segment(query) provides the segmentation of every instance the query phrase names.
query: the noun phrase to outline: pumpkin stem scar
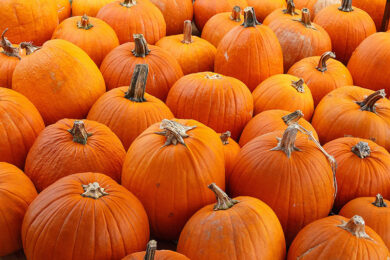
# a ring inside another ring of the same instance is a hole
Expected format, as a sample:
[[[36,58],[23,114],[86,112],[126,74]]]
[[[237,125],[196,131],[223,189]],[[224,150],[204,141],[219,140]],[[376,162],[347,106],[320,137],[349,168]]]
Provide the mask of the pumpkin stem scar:
[[[150,240],[147,245],[146,251],[145,255],[144,260],[154,260],[155,257],[155,253],[157,249],[157,242],[154,240]]]
[[[296,12],[295,11],[295,5],[293,1],[294,0],[287,0],[287,8],[282,10],[282,11],[284,14],[288,14],[292,16],[297,15],[299,14]]]
[[[195,128],[197,127],[195,126],[186,126],[179,123],[175,121],[166,119],[163,119],[159,127],[165,131],[157,132],[154,133],[156,134],[162,135],[167,138],[165,143],[162,147],[168,146],[172,144],[175,145],[178,143],[182,144],[182,145],[186,146],[186,145],[183,138],[186,138],[190,136],[186,133],[186,132]]]
[[[303,87],[304,81],[302,78],[297,81],[292,81],[291,86],[295,88],[298,92],[303,93],[305,92],[304,85]]]
[[[120,3],[120,5],[125,7],[129,8],[136,5],[136,0],[124,0],[124,1]]]
[[[184,20],[183,37],[182,43],[187,44],[189,44],[193,42],[192,37],[192,22],[190,20],[186,20],[185,22]]]
[[[234,6],[232,10],[231,16],[229,18],[233,21],[240,22],[241,20],[240,13],[241,15],[241,8],[238,6]]]
[[[227,194],[214,183],[212,183],[207,187],[213,191],[216,197],[217,201],[217,203],[215,204],[213,209],[216,211],[220,210],[224,210],[228,209],[232,207],[236,204],[240,202],[239,201],[229,198]]]
[[[299,121],[304,115],[301,110],[297,110],[289,114],[282,117],[283,122],[288,126]]]
[[[212,73],[213,74],[208,74],[204,77],[207,79],[215,80],[218,79],[222,79],[222,76],[220,74]]]
[[[387,207],[387,205],[384,200],[383,196],[381,194],[377,194],[376,197],[375,201],[372,204],[377,207]]]
[[[41,47],[36,46],[31,42],[21,42],[20,44],[20,48],[25,49],[26,51],[26,55],[30,55],[35,52],[41,49]]]
[[[362,111],[367,111],[371,112],[376,113],[376,102],[381,99],[386,97],[386,94],[384,89],[380,89],[382,90],[379,90],[366,97],[363,101],[357,101],[356,103],[360,106]]]
[[[226,132],[221,134],[220,138],[223,144],[225,145],[229,144],[229,142],[228,138],[231,137],[231,133],[230,131],[226,131]]]
[[[96,199],[98,199],[103,196],[108,195],[108,193],[104,191],[105,189],[99,186],[101,185],[97,182],[93,182],[95,183],[90,183],[87,185],[82,185],[83,189],[84,189],[84,193],[81,194],[81,196]]]
[[[367,142],[361,142],[363,141],[359,142],[356,145],[352,147],[351,151],[360,158],[362,159],[370,156],[371,151],[369,146]]]
[[[300,11],[302,11],[302,15],[300,20],[293,20],[301,23],[307,28],[311,28],[309,29],[317,30],[311,23],[310,13],[309,9],[305,8],[304,8]]]
[[[355,10],[352,7],[352,0],[342,0],[341,6],[338,8],[340,11],[347,12],[351,12]]]
[[[252,27],[256,27],[256,25],[260,25],[261,23],[257,21],[256,14],[255,16],[255,11],[253,7],[246,7],[244,10],[244,20],[243,24],[240,25],[246,27],[244,28]]]
[[[365,238],[363,239],[373,240],[365,231],[365,222],[363,218],[360,216],[356,215],[352,217],[348,222],[342,221],[342,224],[341,224],[337,226],[349,232],[353,235],[359,238]]]
[[[15,57],[21,60],[21,58],[19,54],[19,48],[13,46],[11,42],[5,37],[5,35],[8,30],[8,28],[6,28],[3,32],[1,36],[1,38],[0,47],[4,50],[0,52],[10,57]]]
[[[124,97],[132,101],[141,103],[147,101],[144,97],[147,79],[149,68],[147,64],[137,64],[135,67],[132,77],[130,86]]]
[[[148,49],[148,46],[143,34],[133,34],[133,37],[135,46],[132,52],[135,57],[143,57],[147,56],[150,52],[150,49]]]
[[[331,58],[335,59],[336,57],[335,53],[330,51],[326,52],[321,56],[317,67],[316,68],[318,71],[323,72],[327,71],[327,63],[326,65],[327,60]]]
[[[68,131],[73,137],[73,142],[79,143],[84,145],[88,143],[87,142],[88,137],[92,136],[92,133],[87,133],[85,126],[83,121],[76,120],[75,122],[74,120],[74,124],[71,130],[70,128]]]
[[[94,26],[90,23],[89,18],[85,13],[81,18],[81,20],[77,22],[77,26],[79,29],[83,29],[88,30],[92,28]]]

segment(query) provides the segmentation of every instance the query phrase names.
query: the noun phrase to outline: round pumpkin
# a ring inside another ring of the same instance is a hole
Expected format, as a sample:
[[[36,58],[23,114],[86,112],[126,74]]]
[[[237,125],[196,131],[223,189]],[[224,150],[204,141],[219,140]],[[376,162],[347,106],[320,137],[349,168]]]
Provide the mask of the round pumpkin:
[[[292,112],[296,110],[301,110],[306,120],[310,120],[314,111],[314,104],[312,95],[310,90],[303,80],[294,76],[286,74],[279,74],[271,77],[262,82],[253,92],[254,104],[254,114],[256,115],[264,111],[274,109],[280,109]]]
[[[103,20],[113,28],[117,35],[121,44],[133,41],[133,34],[143,34],[147,42],[153,44],[166,35],[166,25],[163,14],[161,12],[157,7],[148,0],[119,0],[108,4],[101,8],[96,17]]]
[[[121,171],[124,158],[126,153],[120,141],[110,129],[106,126],[97,122],[88,120],[80,121],[68,119],[63,119],[45,128],[38,137],[29,151],[26,161],[25,171],[26,175],[30,177],[38,191],[41,191],[59,179],[74,173],[90,171],[94,171],[103,173],[119,182],[121,177]]]
[[[390,255],[388,250],[383,241],[376,232],[369,227],[365,226],[365,222],[363,218],[357,215],[354,216],[350,219],[340,216],[335,215],[318,220],[308,225],[298,234],[290,248],[288,254],[288,260],[304,259],[311,260],[321,260],[336,259],[340,260],[361,259],[380,260],[389,259]]]
[[[231,137],[231,133],[230,131],[226,131],[220,135],[220,138],[222,142],[224,151],[225,165],[225,182],[227,183],[229,177],[228,176],[230,173],[234,165],[235,161],[235,160],[241,149],[239,144],[234,140]]]
[[[260,200],[250,197],[243,196],[232,199],[227,196],[218,186],[213,183],[208,186],[216,194],[217,202],[215,205],[209,205],[204,207],[195,213],[187,223],[180,235],[177,251],[195,260],[227,259],[225,260],[245,259],[284,260],[285,258],[286,246],[283,231],[277,217],[270,207]]]
[[[275,34],[269,27],[259,24],[256,19],[255,13],[253,8],[248,7],[244,9],[245,15],[244,23],[240,26],[234,28],[224,36],[217,49],[215,60],[215,72],[228,76],[234,77],[244,82],[252,92],[256,88],[259,83],[271,76],[276,74],[283,73],[283,54],[278,40]]]
[[[330,5],[336,4],[340,4],[341,2],[341,0],[294,0],[294,2],[297,8],[300,9],[307,8],[309,9],[311,14],[312,14],[312,18],[314,18],[318,12],[322,10],[324,8]]]
[[[296,63],[288,70],[288,74],[290,74],[303,79],[309,88],[313,97],[315,108],[323,97],[333,90],[340,87],[353,85],[353,79],[348,69],[341,62],[336,60],[336,55],[332,52],[326,52],[320,56],[308,57],[301,60]]]
[[[265,18],[269,15],[274,11],[280,8],[285,8],[286,6],[286,0],[247,0],[249,6],[253,7],[255,9],[256,15],[258,21],[263,22]]]
[[[166,240],[173,240],[178,238],[181,230],[187,221],[197,210],[213,201],[214,197],[208,191],[206,185],[214,181],[221,187],[225,188],[225,179],[224,152],[220,138],[213,130],[194,120],[169,120],[165,119],[160,123],[154,124],[144,131],[131,145],[126,156],[122,172],[122,184],[136,195],[144,205],[149,217],[152,233],[155,237]]]
[[[60,258],[65,259],[82,259],[86,260],[101,259],[120,259],[129,254],[143,250],[149,238],[149,226],[147,216],[143,207],[139,200],[130,192],[106,175],[99,173],[86,172],[70,175],[59,180],[38,195],[26,212],[22,228],[22,238],[24,251],[27,258],[31,260]]]
[[[376,25],[377,31],[380,31],[382,23],[383,17],[385,11],[386,1],[380,0],[353,0],[353,5],[365,11],[371,16],[374,21]]]
[[[37,195],[37,193],[33,184],[27,176],[19,169],[15,166],[4,162],[0,162],[0,201],[1,205],[0,209],[0,213],[2,217],[0,220],[0,228],[2,231],[0,237],[0,256],[4,256],[12,253],[22,248],[21,229],[24,215],[30,203],[34,200]]]
[[[232,138],[237,140],[240,135],[247,122],[252,118],[253,112],[253,98],[247,87],[240,81],[234,78],[225,76],[219,74],[208,72],[202,72],[185,76],[180,79],[174,84],[169,92],[166,103],[173,113],[178,118],[189,118],[194,119],[210,127],[219,133],[227,131],[231,131]]]
[[[179,64],[176,59],[171,56],[168,52],[156,46],[148,45],[142,35],[134,35],[135,42],[126,43],[119,46],[113,50],[106,56],[101,65],[100,69],[106,83],[108,90],[119,87],[129,85],[136,64],[149,64],[149,78],[147,82],[146,89],[147,93],[156,97],[164,101],[168,94],[169,89],[177,80],[183,76],[183,73]]]
[[[71,9],[71,4],[69,0],[56,0],[58,13],[59,22],[61,22],[66,19],[70,17],[71,15],[72,10]],[[73,3],[76,0],[72,0]]]
[[[188,260],[190,259],[183,255],[173,251],[167,250],[157,250],[157,243],[155,240],[151,240],[147,245],[146,251],[134,253],[123,258],[121,259],[124,260]]]
[[[72,0],[72,15],[75,16],[79,16],[86,15],[88,16],[95,17],[101,8],[110,3],[114,2],[116,0]]]
[[[275,20],[288,18],[297,19],[302,15],[301,11],[295,8],[295,4],[294,4],[293,0],[287,0],[287,7],[285,8],[280,8],[275,10],[271,13],[264,19],[263,24],[268,25]]]

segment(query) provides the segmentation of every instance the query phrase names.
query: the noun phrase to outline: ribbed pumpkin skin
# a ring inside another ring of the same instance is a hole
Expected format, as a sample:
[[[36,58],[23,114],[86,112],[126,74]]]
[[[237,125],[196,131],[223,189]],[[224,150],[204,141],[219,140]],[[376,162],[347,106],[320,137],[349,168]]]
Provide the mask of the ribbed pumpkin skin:
[[[75,174],[66,177],[56,182],[38,195],[27,211],[22,225],[22,236],[24,251],[28,259],[83,259],[87,260],[98,259],[120,259],[127,255],[144,249],[149,237],[149,229],[147,216],[141,203],[133,194],[104,174],[88,172]],[[87,184],[97,182],[109,194],[97,199],[81,196],[84,191],[82,186]]]
[[[303,92],[300,92],[292,86],[292,82],[300,80],[297,77],[286,74],[279,74],[271,77],[262,82],[253,92],[254,102],[254,114],[256,115],[266,110],[277,109],[287,110],[293,112],[298,109],[302,111],[306,120],[310,120],[314,111],[314,102],[310,90],[306,84],[303,84]]]
[[[264,25],[268,25],[275,20],[286,19],[284,18],[291,19],[299,19],[301,16],[301,11],[297,9],[295,9],[295,13],[297,14],[292,15],[288,13],[285,13],[286,8],[279,8],[275,10],[266,17],[263,22]]]
[[[379,193],[386,197],[390,197],[390,155],[384,148],[369,140],[365,139],[348,137],[344,137],[332,141],[324,145],[324,149],[336,159],[337,163],[336,177],[338,186],[338,190],[334,206],[335,210],[340,210],[347,202],[358,197],[374,196]],[[352,152],[352,148],[361,141],[368,143],[372,153],[366,158],[360,158]]]
[[[317,106],[321,99],[334,89],[345,86],[349,86],[353,85],[353,80],[351,75],[348,69],[339,61],[334,59],[330,59],[326,61],[327,69],[326,71],[322,72],[317,69],[320,60],[320,56],[316,56],[312,57],[308,57],[301,60],[296,63],[288,70],[288,74],[290,74],[300,78],[303,78],[305,82],[310,89],[314,101],[314,105]]]
[[[149,74],[146,87],[146,92],[164,101],[170,88],[177,80],[183,76],[183,73],[179,64],[176,59],[172,57],[169,53],[159,47],[151,45],[147,45],[151,52],[145,57],[135,57],[132,52],[135,46],[135,43],[130,42],[121,45],[109,53],[103,61],[100,68],[108,89],[109,90],[119,87],[130,85],[132,75],[136,64],[149,64]]]
[[[69,0],[56,0],[58,13],[59,22],[61,22],[66,19],[70,17],[72,12],[71,5]],[[76,2],[72,0],[72,3]]]
[[[81,16],[76,16],[65,20],[58,26],[53,34],[52,39],[61,39],[69,41],[76,45],[85,51],[94,62],[99,66],[107,54],[116,47],[119,46],[119,41],[116,35],[114,30],[107,24],[103,21],[97,18],[91,17],[89,19],[90,24],[94,26],[87,30],[80,28],[78,28],[77,23],[81,20]]]
[[[101,8],[110,3],[114,2],[116,0],[72,0],[72,15],[75,16],[81,16],[85,14],[89,16],[95,17]]]
[[[13,73],[16,67],[20,60],[16,57],[11,57],[3,53],[4,49],[0,47],[0,87],[8,88],[12,88],[12,79]],[[25,51],[20,50],[19,55],[23,58],[25,55]],[[18,47],[17,45],[13,45],[14,47]]]
[[[22,169],[23,169],[28,151],[41,131],[45,128],[44,123],[42,118],[38,111],[28,99],[22,95],[10,89],[0,88],[0,131],[1,135],[0,142],[0,161],[11,163]]]
[[[152,125],[139,136],[132,144],[128,150],[122,172],[122,184],[136,195],[142,202],[148,214],[152,232],[156,237],[168,240],[177,239],[187,220],[199,209],[215,200],[215,197],[206,186],[214,181],[221,189],[225,189],[224,158],[222,143],[218,135],[208,127],[194,120],[178,120],[178,122],[187,126],[198,126],[186,133],[190,136],[184,139],[186,146],[179,144],[162,147],[166,141],[166,137],[154,133],[161,131],[159,123]]]
[[[261,22],[270,14],[277,9],[286,7],[286,1],[284,0],[260,0],[262,1],[256,0],[247,0],[248,2],[248,6],[250,6],[254,8],[256,13],[257,20]]]
[[[85,52],[75,45],[64,40],[57,39],[46,42],[41,49],[23,58],[15,69],[13,76],[12,88],[24,95],[37,107],[47,125],[54,123],[63,118],[85,118],[90,108],[93,104],[105,91],[105,87],[104,80],[98,68]]]
[[[358,238],[347,231],[337,226],[343,224],[342,220],[348,222],[348,219],[341,216],[335,215],[318,220],[306,226],[297,236],[290,248],[288,254],[288,260],[304,259],[311,260],[347,259],[366,260],[381,260],[388,259],[390,255],[383,241],[376,232],[371,229],[367,224],[365,227],[365,232],[374,240],[363,238]]]
[[[237,139],[240,135],[247,122],[252,118],[253,112],[253,98],[247,87],[240,81],[236,79],[218,74],[207,72],[200,72],[202,73],[191,74],[179,79],[172,87],[168,95],[166,103],[173,113],[178,118],[192,118],[210,127],[219,133],[230,131],[233,139]],[[209,78],[217,75],[220,78]]]
[[[153,124],[159,122],[163,119],[170,119],[174,117],[169,108],[160,100],[146,93],[145,96],[146,102],[134,102],[124,97],[126,92],[128,91],[128,87],[119,87],[111,90],[103,95],[92,107],[88,115],[87,119],[96,121],[106,125],[119,137],[126,151],[127,151],[133,141],[146,129]]]
[[[374,21],[376,25],[377,31],[379,31],[381,27],[383,17],[385,9],[386,1],[378,0],[353,0],[353,6],[355,6],[365,11],[371,16]]]
[[[121,170],[125,155],[125,151],[120,141],[108,127],[102,124],[92,121],[84,120],[85,128],[87,132],[93,135],[88,137],[87,144],[84,145],[73,141],[73,136],[67,131],[73,127],[74,120],[68,119],[63,119],[45,128],[38,137],[29,151],[26,161],[25,172],[33,182],[39,192],[57,180],[63,177],[74,173],[92,171],[101,172],[119,182],[121,177]]]
[[[318,13],[325,8],[332,5],[337,4],[340,6],[341,2],[341,0],[317,0],[313,6],[313,18],[315,18]],[[353,2],[354,4],[354,1]]]
[[[187,223],[182,232],[179,239],[177,251],[187,256],[192,260],[224,259],[228,260],[241,259],[248,259],[281,260],[285,259],[285,243],[282,229],[277,217],[270,207],[261,201],[250,197],[238,197],[234,199],[241,201],[230,209],[214,211],[213,209],[214,205],[209,205],[196,212]]]
[[[154,259],[155,260],[189,260],[189,258],[183,255],[173,251],[167,250],[158,250],[155,252]],[[145,255],[145,251],[141,252],[134,253],[123,258],[121,259],[124,260],[144,260]]]
[[[228,178],[229,180],[229,175],[234,166],[235,160],[239,153],[241,149],[240,145],[234,140],[233,139],[229,137],[228,140],[229,143],[227,144],[223,144],[224,151],[225,165],[225,179],[227,184]]]
[[[163,14],[161,12],[157,7],[148,0],[137,0],[135,5],[128,8],[119,4],[124,1],[120,0],[108,4],[101,8],[96,16],[97,18],[101,19],[107,23],[113,28],[117,35],[121,44],[133,41],[133,34],[143,34],[148,43],[153,44],[166,35],[166,25]]]
[[[314,18],[318,12],[322,10],[325,7],[323,6],[328,6],[334,4],[340,4],[341,2],[341,0],[294,0],[295,5],[297,9],[307,8],[309,9],[311,14],[312,14],[312,18]],[[355,5],[355,1],[357,0],[353,0],[353,4]]]
[[[255,138],[262,135],[277,131],[282,131],[286,130],[287,126],[282,119],[282,117],[287,115],[291,113],[291,112],[284,110],[275,109],[273,110],[267,110],[258,114],[247,123],[240,137],[239,143],[242,148],[245,145],[250,141]],[[303,118],[298,120],[299,124],[307,130],[312,132],[315,138],[318,140],[318,137],[316,131],[310,123]],[[301,134],[299,131],[297,135]]]
[[[20,234],[24,215],[30,203],[34,200],[37,195],[37,193],[33,184],[23,172],[15,166],[4,162],[0,162],[0,201],[1,205],[0,209],[0,213],[2,217],[0,221],[0,230],[2,231],[0,237],[0,256],[4,256],[12,253],[23,247]]]

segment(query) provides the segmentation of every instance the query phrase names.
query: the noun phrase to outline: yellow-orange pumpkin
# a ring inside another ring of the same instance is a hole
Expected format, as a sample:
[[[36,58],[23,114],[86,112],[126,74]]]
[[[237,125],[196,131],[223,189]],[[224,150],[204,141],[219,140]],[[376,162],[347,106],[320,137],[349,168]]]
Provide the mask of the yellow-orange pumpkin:
[[[286,0],[247,0],[249,6],[253,7],[255,9],[256,13],[257,20],[261,22],[270,14],[277,9],[286,7]]]
[[[59,22],[61,22],[66,19],[70,17],[71,15],[72,10],[70,1],[68,0],[56,0],[58,13]],[[72,0],[73,4],[76,0]]]
[[[72,14],[73,16],[77,16],[88,15],[86,16],[96,17],[96,16],[100,9],[104,7],[106,5],[115,1],[116,0],[72,0]]]

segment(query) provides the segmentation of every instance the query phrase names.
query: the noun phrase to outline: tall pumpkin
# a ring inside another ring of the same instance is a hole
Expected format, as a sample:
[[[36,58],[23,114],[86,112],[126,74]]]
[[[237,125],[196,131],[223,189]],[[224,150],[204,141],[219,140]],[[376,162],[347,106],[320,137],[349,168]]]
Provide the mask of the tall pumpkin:
[[[285,8],[279,8],[275,10],[266,17],[263,22],[266,25],[268,25],[275,20],[289,18],[297,19],[297,18],[301,17],[302,14],[300,10],[295,8],[295,4],[294,4],[293,0],[287,0],[287,7]]]
[[[228,33],[224,37],[218,47],[215,60],[215,72],[228,76],[234,77],[244,82],[252,92],[260,82],[275,74],[283,73],[283,54],[278,40],[276,36],[270,28],[257,22],[254,9],[248,6],[244,11],[245,16],[244,23],[240,26],[234,28]]]
[[[73,16],[77,16],[88,15],[86,16],[96,17],[96,16],[100,9],[104,7],[106,5],[115,1],[116,0],[72,0],[72,14]]]
[[[155,237],[166,240],[177,239],[185,223],[197,210],[213,201],[213,196],[208,192],[206,184],[214,181],[224,189],[225,183],[224,152],[220,138],[213,130],[194,120],[177,120],[173,121],[164,119],[160,124],[154,124],[144,131],[132,144],[128,150],[122,172],[122,184],[136,195],[144,205],[149,217],[152,233]]]
[[[386,1],[380,0],[354,0],[353,5],[365,11],[371,16],[374,21],[376,25],[377,31],[380,31],[382,23],[383,16],[385,11]]]
[[[190,260],[186,256],[173,251],[167,250],[157,250],[157,243],[155,240],[151,240],[147,245],[146,251],[134,253],[123,258],[121,259],[124,260]]]
[[[81,259],[87,260],[100,259],[120,259],[128,254],[144,250],[149,237],[149,228],[147,216],[143,207],[139,200],[130,192],[106,175],[99,173],[86,172],[70,175],[59,180],[42,192],[38,196],[29,207],[23,220],[22,233],[23,248],[27,259]]]
[[[266,17],[274,11],[280,8],[282,8],[286,7],[286,0],[247,0],[249,6],[253,7],[255,9],[256,15],[258,21],[263,22]]]
[[[59,22],[61,22],[66,19],[70,17],[71,15],[72,10],[70,1],[68,0],[55,0],[57,5],[58,14]],[[73,3],[76,0],[72,0]]]

